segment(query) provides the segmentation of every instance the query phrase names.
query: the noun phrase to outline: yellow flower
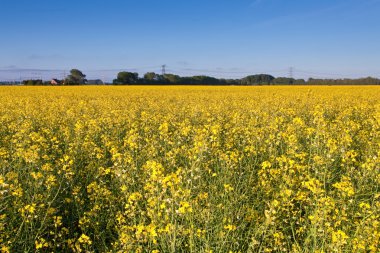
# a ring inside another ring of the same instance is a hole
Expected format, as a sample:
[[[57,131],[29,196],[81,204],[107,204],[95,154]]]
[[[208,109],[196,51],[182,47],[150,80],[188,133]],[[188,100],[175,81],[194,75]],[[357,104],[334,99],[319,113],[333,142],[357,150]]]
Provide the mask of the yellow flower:
[[[62,216],[54,216],[53,218],[54,222],[54,226],[56,227],[60,227],[62,224]]]
[[[187,213],[191,213],[192,212],[192,208],[189,202],[185,201],[181,201],[180,204],[180,206],[178,210],[178,213],[183,214]]]
[[[354,195],[355,193],[355,191],[352,183],[350,178],[346,176],[343,176],[340,182],[333,184],[333,188],[334,187],[339,190],[342,194],[342,195],[350,197]]]
[[[4,245],[1,247],[1,252],[4,253],[10,253],[10,248]]]
[[[332,234],[332,242],[334,243],[341,244],[339,245],[347,244],[347,239],[350,237],[346,235],[346,233],[341,230],[337,230],[339,231],[333,231]]]
[[[224,228],[226,230],[230,231],[234,231],[238,228],[236,226],[232,224],[227,224],[229,225],[225,225]]]
[[[83,234],[79,237],[78,241],[79,243],[84,244],[91,245],[92,243],[91,239],[87,235]]]
[[[49,245],[45,240],[44,238],[39,239],[41,240],[36,240],[35,243],[35,248],[36,250],[48,247]]]
[[[226,192],[230,192],[234,190],[234,188],[229,184],[224,184],[224,188]]]

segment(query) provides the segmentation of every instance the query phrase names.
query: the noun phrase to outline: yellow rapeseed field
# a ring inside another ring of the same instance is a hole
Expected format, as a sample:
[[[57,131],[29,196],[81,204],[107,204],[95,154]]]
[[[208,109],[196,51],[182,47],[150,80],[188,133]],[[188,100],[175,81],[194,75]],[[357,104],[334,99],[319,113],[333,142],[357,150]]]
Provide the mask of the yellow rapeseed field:
[[[4,87],[0,88],[0,252],[6,252],[286,252],[380,252],[380,87],[119,87]]]

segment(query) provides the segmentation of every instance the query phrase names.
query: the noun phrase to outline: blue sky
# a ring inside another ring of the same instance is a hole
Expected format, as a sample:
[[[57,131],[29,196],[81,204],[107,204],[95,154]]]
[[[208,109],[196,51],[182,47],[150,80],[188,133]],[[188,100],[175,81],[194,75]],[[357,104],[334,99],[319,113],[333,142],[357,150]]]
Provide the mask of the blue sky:
[[[249,74],[268,73],[277,76],[288,76],[290,67],[294,67],[294,76],[298,78],[317,77],[333,78],[371,76],[380,77],[380,0],[186,0],[27,0],[0,0],[1,19],[0,24],[0,79],[24,78],[41,76],[45,78],[58,77],[72,68],[81,69],[90,78],[103,78],[111,80],[119,70],[129,70],[144,73],[150,71],[159,72],[161,64],[166,64],[169,72],[185,76],[201,74],[230,78],[238,78]]]

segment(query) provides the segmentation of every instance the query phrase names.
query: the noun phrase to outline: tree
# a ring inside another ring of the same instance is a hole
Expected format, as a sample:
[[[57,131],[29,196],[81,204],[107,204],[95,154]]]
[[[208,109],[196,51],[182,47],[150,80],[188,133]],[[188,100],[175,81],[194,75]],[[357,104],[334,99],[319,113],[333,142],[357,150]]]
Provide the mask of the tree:
[[[145,76],[140,80],[142,82],[140,83],[151,84],[161,84],[165,83],[165,80],[163,76],[155,73],[156,72],[149,72],[143,75]]]
[[[72,69],[70,72],[70,73],[65,80],[65,84],[68,85],[72,85],[85,84],[87,80],[85,79],[86,75],[83,74],[80,70],[76,69]]]
[[[40,79],[33,79],[29,80],[25,80],[22,82],[24,85],[33,86],[38,85],[42,85],[44,84],[42,80]]]
[[[164,76],[163,74],[164,81],[165,83],[170,84],[178,84],[182,81],[181,80],[180,76],[172,74],[165,74]]]
[[[113,80],[113,84],[119,85],[124,84],[133,84],[137,83],[138,79],[138,73],[135,73],[123,71],[124,72],[119,72],[116,79]]]
[[[304,85],[306,83],[304,79],[296,79],[294,83],[295,84],[300,85]]]
[[[258,75],[251,75],[241,79],[241,84],[244,85],[270,85],[275,78],[273,76],[265,74],[260,74]]]
[[[287,85],[294,84],[296,80],[294,78],[282,77],[278,77],[273,80],[273,84],[278,85]]]
[[[149,82],[149,81],[154,82],[152,81],[157,81],[159,79],[159,75],[154,72],[149,72],[144,75],[144,79]]]
[[[216,85],[223,84],[223,80],[219,79],[213,77],[201,75],[201,76],[182,77],[180,82],[183,84],[200,85]]]

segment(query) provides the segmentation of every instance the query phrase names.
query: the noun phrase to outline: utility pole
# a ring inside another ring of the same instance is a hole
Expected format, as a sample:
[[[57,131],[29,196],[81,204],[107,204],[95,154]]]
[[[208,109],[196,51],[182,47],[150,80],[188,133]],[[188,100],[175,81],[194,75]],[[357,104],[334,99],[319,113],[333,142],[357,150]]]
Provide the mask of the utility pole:
[[[289,69],[289,78],[293,79],[294,75],[294,69],[295,68],[291,67]]]
[[[162,75],[165,75],[166,73],[166,65],[162,65]]]

